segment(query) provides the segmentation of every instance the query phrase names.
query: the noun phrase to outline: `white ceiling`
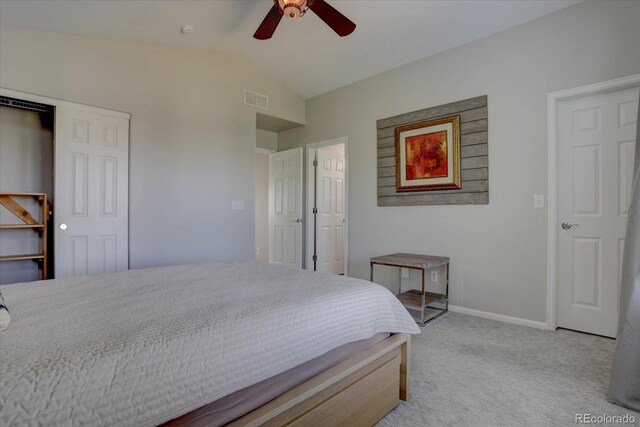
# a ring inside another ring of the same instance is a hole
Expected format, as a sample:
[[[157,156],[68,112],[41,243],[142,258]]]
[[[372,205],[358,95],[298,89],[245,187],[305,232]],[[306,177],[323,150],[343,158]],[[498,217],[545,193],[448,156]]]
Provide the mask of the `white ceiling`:
[[[411,0],[328,0],[331,4],[357,24],[356,32],[341,39],[312,12],[295,21],[283,19],[271,41],[258,41],[251,37],[272,5],[272,0],[158,1],[66,1],[26,1],[0,0],[0,24],[42,31],[56,32],[215,50],[233,53],[258,65],[304,98],[309,98],[362,79],[515,26],[578,2],[574,0],[515,0],[468,0],[446,1]],[[195,31],[189,35],[182,35],[179,28],[185,24],[192,24]]]

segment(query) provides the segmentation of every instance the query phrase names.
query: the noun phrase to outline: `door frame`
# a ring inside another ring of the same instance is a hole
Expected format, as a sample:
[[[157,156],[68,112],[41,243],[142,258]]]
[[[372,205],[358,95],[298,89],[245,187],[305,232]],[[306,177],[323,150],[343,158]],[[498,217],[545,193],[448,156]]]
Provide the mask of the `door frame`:
[[[348,276],[348,269],[349,225],[348,212],[349,208],[348,197],[349,193],[348,186],[349,181],[348,150],[348,137],[345,136],[319,142],[306,144],[305,156],[306,174],[306,191],[305,196],[306,200],[305,219],[306,224],[305,231],[305,254],[304,258],[305,262],[304,269],[311,270],[313,263],[313,242],[312,238],[313,234],[313,201],[312,196],[315,190],[314,183],[314,170],[313,163],[315,151],[319,148],[340,144],[344,144],[345,166],[345,175],[344,195],[345,199],[344,206],[344,216],[345,220],[344,227],[344,275]]]
[[[594,95],[632,88],[640,85],[640,73],[630,76],[582,86],[565,90],[547,93],[548,131],[548,210],[547,231],[548,255],[547,278],[547,329],[556,331],[557,325],[557,222],[558,218],[557,207],[558,154],[557,135],[557,107],[560,102],[580,97]]]

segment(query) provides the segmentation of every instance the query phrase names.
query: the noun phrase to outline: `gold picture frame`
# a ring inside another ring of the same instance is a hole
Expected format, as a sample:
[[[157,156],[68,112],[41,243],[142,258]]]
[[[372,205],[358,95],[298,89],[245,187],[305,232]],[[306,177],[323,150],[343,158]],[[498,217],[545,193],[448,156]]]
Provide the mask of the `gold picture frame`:
[[[460,115],[451,115],[398,127],[395,128],[396,184],[396,192],[410,192],[461,189],[460,158]]]

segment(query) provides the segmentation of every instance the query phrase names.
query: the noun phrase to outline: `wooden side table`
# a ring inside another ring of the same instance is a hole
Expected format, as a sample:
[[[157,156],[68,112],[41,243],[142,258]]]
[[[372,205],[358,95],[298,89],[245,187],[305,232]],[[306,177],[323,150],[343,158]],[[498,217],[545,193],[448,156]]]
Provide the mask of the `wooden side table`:
[[[449,263],[450,257],[432,256],[402,253],[381,256],[370,258],[370,281],[373,282],[374,266],[375,264],[409,269],[420,270],[422,274],[422,283],[421,290],[409,290],[402,293],[401,282],[401,270],[399,270],[399,291],[396,296],[407,309],[414,310],[419,312],[419,320],[415,320],[420,326],[424,326],[428,322],[435,319],[448,312]],[[427,271],[441,266],[445,266],[446,273],[445,282],[445,294],[426,292],[425,287],[425,275]],[[439,311],[437,314],[425,319],[425,311],[427,308]],[[444,308],[431,306],[436,302],[444,304]]]

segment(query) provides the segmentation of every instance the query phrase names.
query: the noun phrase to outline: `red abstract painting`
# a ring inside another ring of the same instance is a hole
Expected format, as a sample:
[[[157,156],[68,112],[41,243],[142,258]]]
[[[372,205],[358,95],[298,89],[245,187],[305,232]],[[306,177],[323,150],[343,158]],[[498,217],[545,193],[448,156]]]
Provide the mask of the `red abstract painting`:
[[[406,179],[411,180],[440,177],[448,177],[447,140],[447,130],[441,131],[407,137],[405,140],[406,164]]]

